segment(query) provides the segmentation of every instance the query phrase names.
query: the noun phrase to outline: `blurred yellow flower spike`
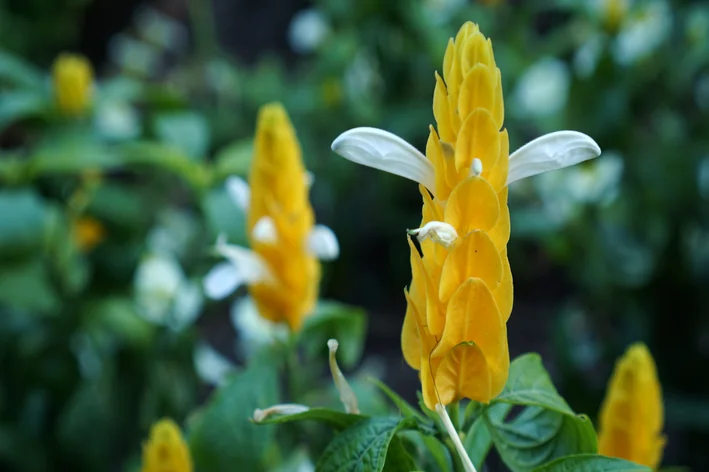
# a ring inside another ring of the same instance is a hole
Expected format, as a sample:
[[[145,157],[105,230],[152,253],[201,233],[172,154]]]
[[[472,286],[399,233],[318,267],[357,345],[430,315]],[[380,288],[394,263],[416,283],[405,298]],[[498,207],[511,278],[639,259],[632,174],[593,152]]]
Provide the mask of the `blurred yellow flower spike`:
[[[666,439],[661,433],[663,426],[663,407],[661,389],[657,376],[655,364],[651,354],[644,344],[636,343],[628,348],[626,352],[617,362],[608,386],[605,398],[602,404],[599,417],[599,454],[625,459],[656,469],[660,464]]]
[[[143,445],[143,460],[141,472],[192,472],[193,468],[190,452],[178,426],[175,422],[170,419],[162,419],[152,426],[149,439]]]
[[[309,198],[308,177],[301,158],[301,149],[289,117],[281,104],[273,103],[262,107],[258,116],[254,154],[249,179],[251,194],[247,225],[252,250],[263,258],[269,267],[274,280],[251,284],[249,290],[262,316],[272,321],[286,321],[293,331],[299,331],[305,316],[314,310],[320,278],[320,262],[307,248],[308,237],[313,229],[314,217]]]
[[[93,93],[93,70],[89,61],[84,56],[65,53],[56,58],[53,68],[53,88],[56,104],[63,114],[73,116],[82,115],[90,106]]]
[[[320,260],[334,260],[339,254],[339,245],[335,234],[326,226],[314,223],[314,215],[309,199],[309,191],[314,177],[305,169],[301,156],[301,149],[289,117],[281,104],[271,103],[262,107],[258,115],[253,157],[248,183],[235,175],[227,179],[226,187],[233,200],[247,215],[247,228],[251,249],[228,244],[221,238],[217,241],[216,250],[229,261],[217,266],[204,278],[205,293],[212,299],[223,298],[245,283],[260,315],[271,322],[286,322],[293,332],[299,331],[305,318],[314,312],[321,273]]]
[[[342,133],[331,145],[335,152],[354,162],[396,174],[418,182],[423,204],[421,227],[408,233],[420,241],[421,253],[409,237],[413,281],[406,292],[407,308],[401,338],[403,354],[407,364],[420,371],[424,402],[431,409],[465,398],[487,403],[501,392],[506,382],[510,365],[506,325],[513,306],[513,282],[506,248],[510,235],[510,217],[507,204],[509,183],[540,173],[572,165],[600,155],[600,148],[590,137],[574,131],[560,131],[540,137],[510,155],[508,135],[504,127],[504,106],[500,71],[495,62],[492,44],[472,22],[466,22],[447,44],[441,75],[435,74],[433,112],[437,127],[431,126],[425,155],[400,138],[386,131],[372,128],[356,128]]]

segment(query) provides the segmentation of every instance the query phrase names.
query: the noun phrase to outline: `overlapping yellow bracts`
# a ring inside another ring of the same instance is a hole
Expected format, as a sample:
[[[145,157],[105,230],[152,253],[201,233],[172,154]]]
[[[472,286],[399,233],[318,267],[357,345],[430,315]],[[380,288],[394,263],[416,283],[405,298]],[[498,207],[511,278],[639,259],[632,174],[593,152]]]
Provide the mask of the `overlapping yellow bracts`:
[[[621,458],[654,468],[660,463],[666,439],[661,434],[663,423],[663,407],[660,387],[653,358],[645,345],[639,343],[631,346],[617,363],[609,383],[607,393],[600,410],[599,429],[599,453],[608,456]]]
[[[306,173],[301,157],[301,150],[293,127],[284,108],[278,103],[264,105],[259,113],[256,133],[254,155],[249,179],[251,196],[247,225],[252,250],[257,253],[268,263],[273,279],[248,286],[262,316],[275,322],[286,321],[294,332],[299,330],[305,316],[313,310],[316,301],[320,274],[320,263],[307,249],[307,239],[313,227],[314,219],[313,211],[309,201]],[[272,218],[276,232],[276,239],[271,242],[260,241],[252,237],[253,228],[264,217]]]
[[[193,467],[189,450],[183,438],[179,428],[171,419],[163,419],[152,426],[149,439],[143,445],[143,459],[141,472],[192,472]]]
[[[69,54],[62,54],[56,60],[53,67],[53,88],[56,104],[63,114],[70,115],[80,115],[86,111],[90,106],[93,92],[93,70],[88,60],[84,56]]]
[[[411,241],[412,283],[407,293],[408,307],[402,331],[402,348],[406,361],[420,372],[424,401],[431,410],[439,402],[445,405],[464,397],[487,403],[501,392],[508,375],[509,365],[506,326],[512,307],[512,278],[506,251],[510,230],[506,183],[508,169],[509,147],[507,131],[503,129],[504,112],[500,72],[495,63],[491,42],[482,35],[475,24],[468,22],[462,26],[455,39],[450,40],[445,54],[442,77],[436,74],[433,109],[438,129],[431,127],[426,152],[435,169],[435,200],[425,188],[420,188],[423,197],[422,226],[431,221],[443,221],[453,226],[459,235],[456,244],[449,248],[430,240],[421,242],[422,258]]]

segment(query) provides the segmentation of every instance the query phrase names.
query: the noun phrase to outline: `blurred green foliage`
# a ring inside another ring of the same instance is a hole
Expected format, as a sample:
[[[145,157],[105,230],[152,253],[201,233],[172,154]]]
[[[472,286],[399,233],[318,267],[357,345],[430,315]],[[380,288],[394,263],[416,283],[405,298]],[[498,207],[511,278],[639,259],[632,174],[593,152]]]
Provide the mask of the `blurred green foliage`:
[[[433,70],[440,69],[446,41],[465,20],[474,20],[493,41],[506,95],[506,122],[513,150],[538,135],[558,129],[575,129],[593,136],[605,152],[598,160],[516,184],[509,193],[513,232],[509,247],[517,296],[509,326],[512,351],[543,349],[564,396],[575,410],[594,414],[614,360],[631,341],[645,339],[655,356],[667,401],[668,463],[709,468],[702,446],[709,436],[709,380],[700,375],[709,361],[709,58],[709,7],[702,2],[655,0],[617,2],[628,7],[612,11],[612,1],[467,2],[462,0],[391,1],[321,0],[292,20],[288,38],[299,60],[286,62],[277,51],[265,51],[250,65],[217,48],[216,30],[229,32],[229,19],[204,14],[205,2],[191,2],[192,49],[184,25],[149,7],[137,9],[132,25],[112,39],[106,64],[100,64],[93,109],[81,119],[65,119],[54,106],[49,71],[55,47],[79,47],[76,26],[87,1],[37,1],[0,4],[0,463],[16,470],[45,470],[50,466],[96,471],[136,453],[150,423],[166,414],[181,420],[197,405],[200,380],[194,358],[198,348],[196,318],[218,312],[203,301],[199,281],[213,263],[207,248],[222,232],[233,242],[245,242],[242,216],[221,185],[226,176],[247,174],[255,114],[261,104],[275,99],[284,102],[296,127],[308,168],[317,176],[311,193],[318,216],[338,233],[343,255],[326,271],[326,295],[364,305],[375,313],[369,324],[397,338],[409,268],[403,230],[419,223],[419,194],[410,182],[335,158],[328,147],[338,133],[355,126],[377,126],[398,134],[423,149],[432,113]],[[76,225],[87,218],[100,222],[105,234],[94,248],[82,250]],[[331,322],[332,333],[351,333],[360,343],[364,325]],[[342,351],[344,365],[356,365],[361,344]]]

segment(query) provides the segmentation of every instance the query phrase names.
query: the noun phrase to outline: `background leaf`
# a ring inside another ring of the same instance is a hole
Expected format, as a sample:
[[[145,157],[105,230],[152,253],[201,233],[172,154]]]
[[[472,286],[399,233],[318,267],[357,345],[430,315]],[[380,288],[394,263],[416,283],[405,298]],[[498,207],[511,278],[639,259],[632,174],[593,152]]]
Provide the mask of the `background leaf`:
[[[555,460],[535,469],[534,472],[650,472],[651,468],[640,465],[621,459],[608,457],[594,454],[580,454],[560,458]]]
[[[328,300],[322,300],[318,302],[315,314],[306,319],[300,338],[306,352],[312,357],[319,353],[327,354],[327,339],[334,338],[338,340],[339,346],[337,353],[338,363],[347,368],[353,367],[360,359],[364,343],[366,331],[366,317],[364,311],[360,308]]]

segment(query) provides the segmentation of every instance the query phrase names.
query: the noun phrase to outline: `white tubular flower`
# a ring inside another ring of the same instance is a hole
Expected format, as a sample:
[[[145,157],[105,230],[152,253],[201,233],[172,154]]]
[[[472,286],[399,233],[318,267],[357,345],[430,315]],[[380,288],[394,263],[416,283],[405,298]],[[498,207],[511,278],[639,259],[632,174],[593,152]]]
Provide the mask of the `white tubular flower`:
[[[425,156],[401,138],[384,130],[369,128],[354,128],[343,133],[333,141],[332,150],[339,155],[354,162],[398,175],[422,184],[435,195],[435,184],[434,167]],[[597,143],[587,135],[574,131],[558,131],[543,136],[528,143],[509,156],[509,170],[507,184],[523,178],[574,165],[599,156],[601,151]],[[472,171],[482,170],[475,167],[475,162]]]
[[[222,256],[226,258],[228,262],[218,264],[203,278],[203,287],[206,295],[213,299],[222,299],[244,284],[253,284],[273,280],[273,276],[265,260],[256,253],[244,247],[228,244],[220,237],[215,246],[215,250]]]
[[[305,412],[309,410],[308,406],[297,404],[278,404],[262,410],[260,409],[256,409],[253,414],[253,421],[258,423],[263,421],[272,415],[287,416]]]
[[[226,189],[231,199],[241,210],[246,211],[248,210],[250,203],[250,188],[247,182],[243,178],[236,176],[232,176],[226,179],[225,184]]]
[[[275,224],[272,218],[267,216],[264,216],[257,221],[252,230],[252,238],[256,241],[267,244],[275,244],[278,239]]]
[[[336,259],[339,255],[339,244],[335,234],[329,227],[319,224],[314,226],[307,240],[307,248],[310,253],[321,260],[328,261]]]
[[[419,241],[430,239],[448,249],[454,246],[458,238],[457,232],[453,226],[447,223],[439,221],[431,221],[420,228],[412,230],[408,230],[408,234],[416,236]]]
[[[347,413],[354,414],[359,414],[359,410],[358,406],[357,397],[339,368],[336,358],[336,353],[340,343],[335,339],[329,339],[327,344],[329,351],[329,364],[334,383],[340,394],[340,399],[344,406]]]

